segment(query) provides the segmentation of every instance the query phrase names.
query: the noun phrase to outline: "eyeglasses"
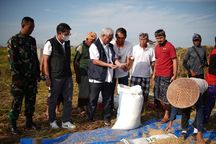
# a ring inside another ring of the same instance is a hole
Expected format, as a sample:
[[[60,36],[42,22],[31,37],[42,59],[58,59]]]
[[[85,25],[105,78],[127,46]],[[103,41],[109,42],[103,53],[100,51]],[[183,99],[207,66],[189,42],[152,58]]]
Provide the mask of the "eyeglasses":
[[[121,40],[125,39],[125,37],[121,37],[117,36],[116,38],[119,39],[123,39]]]
[[[195,39],[192,41],[202,41],[199,39]]]
[[[138,38],[141,40],[147,40],[149,38]]]
[[[71,36],[71,33],[61,33],[65,36]]]
[[[113,39],[113,35],[104,35],[110,40],[112,40]]]

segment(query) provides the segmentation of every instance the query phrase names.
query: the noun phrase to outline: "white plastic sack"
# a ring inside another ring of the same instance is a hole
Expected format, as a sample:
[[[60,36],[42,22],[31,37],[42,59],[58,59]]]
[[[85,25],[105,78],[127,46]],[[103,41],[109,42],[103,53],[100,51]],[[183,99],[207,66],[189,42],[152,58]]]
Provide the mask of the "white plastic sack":
[[[157,141],[161,139],[174,138],[178,138],[173,134],[169,134],[171,133],[167,134],[154,135],[147,138],[142,137],[142,138],[131,139],[127,140],[128,139],[122,139],[121,141],[125,144],[149,144]]]
[[[206,80],[198,78],[189,78],[193,80],[198,84],[201,95],[202,94],[208,89],[208,84]]]
[[[119,104],[117,116],[117,120],[112,129],[120,129],[127,130],[136,128],[140,126],[141,124],[141,112],[143,104],[143,99],[141,86],[137,85],[132,87],[130,87],[123,85],[119,84],[118,87],[119,100]]]

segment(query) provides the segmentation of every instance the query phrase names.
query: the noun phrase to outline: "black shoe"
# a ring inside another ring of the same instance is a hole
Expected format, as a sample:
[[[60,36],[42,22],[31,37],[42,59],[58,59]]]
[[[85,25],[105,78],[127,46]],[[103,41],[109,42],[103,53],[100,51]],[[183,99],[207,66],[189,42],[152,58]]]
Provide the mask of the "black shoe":
[[[26,119],[26,129],[40,130],[39,129],[41,128],[35,124],[32,119],[32,116],[27,116]]]
[[[11,127],[11,134],[16,135],[17,135],[21,134],[21,131],[16,128],[18,127]]]
[[[21,130],[20,132],[17,128],[17,124],[15,119],[9,117],[10,124],[10,128],[11,134],[16,135],[21,134]]]
[[[183,138],[183,140],[186,140],[187,136],[187,133],[181,133],[180,138]]]
[[[104,125],[106,126],[110,126],[111,124],[110,120],[104,120]]]
[[[85,115],[87,119],[87,121],[92,122],[94,121],[93,117],[91,117],[89,111],[86,111]]]
[[[37,130],[41,129],[41,127],[32,122],[30,124],[26,125],[26,129],[28,130],[33,129],[33,130]]]

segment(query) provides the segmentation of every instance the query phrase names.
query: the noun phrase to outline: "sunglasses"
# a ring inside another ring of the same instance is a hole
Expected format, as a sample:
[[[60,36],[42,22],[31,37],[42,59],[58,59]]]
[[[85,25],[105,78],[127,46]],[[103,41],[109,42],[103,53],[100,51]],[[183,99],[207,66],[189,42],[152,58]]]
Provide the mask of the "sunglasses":
[[[199,39],[195,39],[192,41],[202,41]]]
[[[121,37],[117,36],[116,38],[119,39],[125,39],[125,37]]]

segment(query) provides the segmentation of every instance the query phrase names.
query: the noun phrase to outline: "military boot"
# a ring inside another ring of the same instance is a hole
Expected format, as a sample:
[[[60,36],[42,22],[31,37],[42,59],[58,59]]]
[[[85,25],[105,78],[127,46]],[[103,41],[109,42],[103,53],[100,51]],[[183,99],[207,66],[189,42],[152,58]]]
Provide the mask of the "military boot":
[[[8,114],[8,116],[10,124],[10,130],[13,135],[21,134],[21,130],[20,132],[17,128],[16,120],[11,110]]]
[[[16,122],[16,120],[13,120],[11,123],[11,132],[14,136],[15,135],[21,134],[21,131],[17,129]]]
[[[26,119],[26,129],[32,129],[37,130],[41,128],[35,124],[32,120],[32,116],[27,116]]]

